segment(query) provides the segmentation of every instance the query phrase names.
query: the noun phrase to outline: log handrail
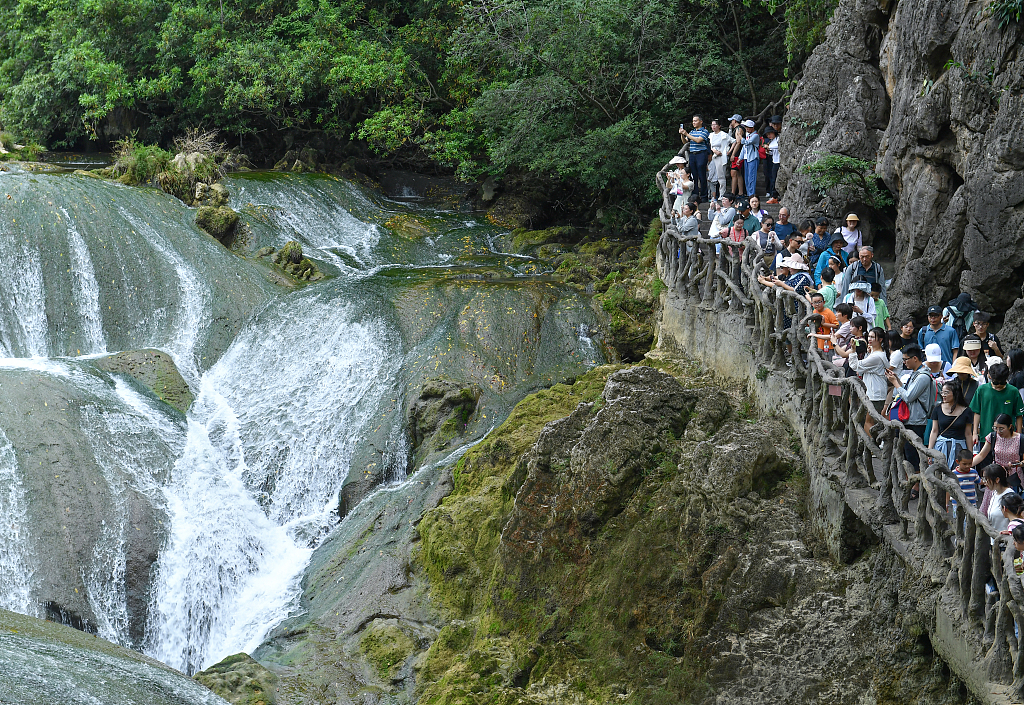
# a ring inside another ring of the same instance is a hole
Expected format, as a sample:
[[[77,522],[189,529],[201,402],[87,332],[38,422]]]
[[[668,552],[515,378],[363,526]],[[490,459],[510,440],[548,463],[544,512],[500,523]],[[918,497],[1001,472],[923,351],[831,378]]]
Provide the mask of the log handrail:
[[[663,198],[659,214],[663,230],[657,249],[657,272],[671,292],[717,311],[743,312],[747,316],[754,358],[771,374],[782,375],[805,400],[802,409],[806,443],[822,449],[835,463],[845,488],[876,492],[869,523],[881,534],[882,527],[893,525],[919,561],[920,578],[939,582],[959,596],[963,617],[989,647],[986,657],[991,679],[1011,684],[1015,697],[1024,699],[1024,666],[1020,638],[1024,633],[1024,588],[1013,567],[1013,542],[999,532],[967,499],[941,453],[927,447],[913,431],[875,411],[861,379],[846,376],[803,331],[817,317],[805,296],[759,283],[758,274],[767,270],[762,249],[754,236],[741,243],[726,238],[682,237],[671,216],[672,201],[664,176],[668,165],[656,176]],[[903,457],[907,444],[921,457],[919,471]],[[994,596],[984,588],[993,579],[999,590]],[[875,421],[870,433],[863,431],[866,416]],[[947,496],[955,500],[955,509],[946,511]],[[914,507],[911,494],[916,485],[920,493]]]

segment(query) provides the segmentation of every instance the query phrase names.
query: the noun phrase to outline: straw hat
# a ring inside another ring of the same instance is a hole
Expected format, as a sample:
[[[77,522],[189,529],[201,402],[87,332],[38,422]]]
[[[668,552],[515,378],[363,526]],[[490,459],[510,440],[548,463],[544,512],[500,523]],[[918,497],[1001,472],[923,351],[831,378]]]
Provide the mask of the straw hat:
[[[976,371],[974,370],[968,357],[964,356],[958,357],[947,371],[947,375],[951,375],[961,373],[970,375],[972,378],[977,379],[978,375]]]
[[[853,220],[851,221],[859,222],[859,218],[855,213],[851,213],[846,216],[845,220],[848,221]]]

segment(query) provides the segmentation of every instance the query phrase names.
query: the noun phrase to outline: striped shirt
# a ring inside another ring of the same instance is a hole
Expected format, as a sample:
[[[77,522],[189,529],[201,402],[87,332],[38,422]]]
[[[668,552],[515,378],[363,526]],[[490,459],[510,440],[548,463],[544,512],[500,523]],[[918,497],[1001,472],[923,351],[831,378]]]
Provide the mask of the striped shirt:
[[[973,469],[969,472],[963,473],[958,470],[956,472],[956,477],[962,491],[967,499],[973,506],[977,506],[977,485],[980,480],[978,473]],[[951,503],[956,507],[956,500]]]
[[[689,149],[690,153],[697,152],[709,151],[710,147],[709,143],[710,139],[710,133],[705,127],[692,129],[689,133],[691,140],[689,144]],[[696,142],[692,141],[694,137],[698,137],[703,138],[703,142]]]

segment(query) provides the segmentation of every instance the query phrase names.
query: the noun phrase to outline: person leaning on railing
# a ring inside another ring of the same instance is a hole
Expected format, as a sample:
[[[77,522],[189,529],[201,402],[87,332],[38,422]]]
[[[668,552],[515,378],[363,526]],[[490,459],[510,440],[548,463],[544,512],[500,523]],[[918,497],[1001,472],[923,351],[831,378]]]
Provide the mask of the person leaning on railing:
[[[924,353],[918,344],[911,344],[903,348],[903,356],[904,366],[912,372],[906,383],[902,383],[893,370],[887,368],[885,373],[888,382],[906,403],[909,409],[909,418],[903,425],[923,439],[927,419],[935,402],[935,382],[923,364]],[[917,470],[921,464],[918,453],[912,443],[904,443],[904,457]]]

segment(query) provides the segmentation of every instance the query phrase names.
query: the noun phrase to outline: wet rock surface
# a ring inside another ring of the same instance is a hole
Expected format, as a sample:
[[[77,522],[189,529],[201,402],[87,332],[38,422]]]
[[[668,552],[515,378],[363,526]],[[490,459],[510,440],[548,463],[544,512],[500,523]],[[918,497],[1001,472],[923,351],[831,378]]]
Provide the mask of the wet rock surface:
[[[837,214],[852,208],[868,215],[866,234],[887,224],[893,213],[876,213],[856,202],[823,202],[796,167],[814,160],[819,153],[832,152],[878,162],[877,172],[899,202],[894,224],[896,261],[889,308],[898,316],[923,313],[928,305],[947,302],[965,290],[986,310],[1006,315],[1004,339],[1024,341],[1024,304],[1020,299],[1024,275],[1016,264],[1024,253],[1024,154],[1013,136],[1024,129],[1024,60],[1014,48],[1019,45],[1024,27],[1012,22],[1002,29],[982,8],[933,0],[912,3],[883,0],[841,0],[826,39],[807,62],[782,130],[781,147],[786,157],[780,179],[789,206],[798,214],[824,209]]]
[[[427,453],[448,447],[465,432],[470,417],[474,414],[481,392],[480,388],[462,386],[449,379],[436,378],[427,381],[421,385],[418,393],[407,407],[406,414],[412,446],[415,453],[413,464]]]
[[[98,368],[109,372],[127,375],[148,389],[161,400],[183,413],[187,411],[193,400],[193,395],[187,384],[181,376],[172,358],[164,352],[153,349],[135,351],[127,351],[97,359],[92,363]]]
[[[0,702],[22,705],[224,705],[225,701],[203,686],[155,660],[72,628],[0,610]]]
[[[278,678],[244,652],[227,657],[216,664],[194,675],[193,679],[234,705],[276,705],[275,691]]]

